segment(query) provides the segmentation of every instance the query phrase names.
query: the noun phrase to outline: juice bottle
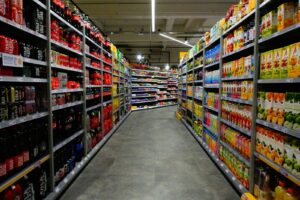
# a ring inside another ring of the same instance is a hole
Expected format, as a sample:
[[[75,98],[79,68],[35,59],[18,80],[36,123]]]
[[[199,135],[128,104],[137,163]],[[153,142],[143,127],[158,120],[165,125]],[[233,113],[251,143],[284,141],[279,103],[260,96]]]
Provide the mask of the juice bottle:
[[[281,181],[279,181],[279,185],[275,188],[275,200],[284,200],[284,196],[287,191],[288,190],[284,187],[286,186],[285,182]]]
[[[293,188],[288,188],[287,192],[285,192],[285,194],[283,196],[283,200],[299,200],[299,198],[297,197]]]

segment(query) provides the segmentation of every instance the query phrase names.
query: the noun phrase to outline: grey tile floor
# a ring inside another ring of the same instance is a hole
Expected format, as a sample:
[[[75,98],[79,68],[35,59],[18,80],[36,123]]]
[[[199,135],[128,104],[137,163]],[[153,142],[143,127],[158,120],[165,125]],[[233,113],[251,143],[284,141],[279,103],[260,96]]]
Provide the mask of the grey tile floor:
[[[181,122],[177,121],[174,114],[176,107],[168,107],[164,108],[137,112],[132,113],[103,148],[95,157],[60,199],[65,200],[174,200],[239,200],[238,195],[188,131]]]

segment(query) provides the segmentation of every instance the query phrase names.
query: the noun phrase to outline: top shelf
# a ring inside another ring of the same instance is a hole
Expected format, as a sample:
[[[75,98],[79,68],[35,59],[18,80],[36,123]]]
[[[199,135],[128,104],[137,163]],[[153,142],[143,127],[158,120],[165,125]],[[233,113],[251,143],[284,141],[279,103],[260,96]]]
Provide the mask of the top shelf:
[[[213,44],[215,44],[219,41],[220,43],[220,35],[219,37],[212,41],[207,45],[206,44],[205,49],[209,49],[212,45],[213,47]]]
[[[233,25],[223,33],[223,36],[227,35],[227,34],[239,26],[248,19],[254,15],[255,11],[255,9],[253,10],[245,16],[239,21]]]
[[[53,11],[52,10],[50,11],[51,15],[55,17],[63,23],[74,31],[78,33],[78,34],[82,36],[83,34],[83,33],[68,22]]]

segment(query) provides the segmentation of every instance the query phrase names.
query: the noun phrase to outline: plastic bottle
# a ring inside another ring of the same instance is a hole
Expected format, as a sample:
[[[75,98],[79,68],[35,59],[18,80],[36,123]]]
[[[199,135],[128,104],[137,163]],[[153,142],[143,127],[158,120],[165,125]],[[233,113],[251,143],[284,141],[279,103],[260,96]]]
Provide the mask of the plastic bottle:
[[[287,191],[283,196],[283,200],[299,200],[299,198],[297,197],[293,188],[288,188]]]
[[[284,195],[287,191],[288,190],[284,187],[286,186],[285,182],[281,181],[279,181],[279,185],[275,188],[275,200],[283,200],[284,196]]]

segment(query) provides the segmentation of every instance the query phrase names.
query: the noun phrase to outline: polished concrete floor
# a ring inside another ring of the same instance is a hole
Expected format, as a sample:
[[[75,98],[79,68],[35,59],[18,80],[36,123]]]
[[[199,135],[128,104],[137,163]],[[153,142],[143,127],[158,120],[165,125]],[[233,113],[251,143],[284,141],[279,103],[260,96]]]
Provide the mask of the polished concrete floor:
[[[89,164],[83,172],[61,198],[63,200],[175,200],[239,200],[238,195],[195,140],[182,123],[176,120],[174,114],[176,107],[167,107],[158,109],[136,112],[132,113],[124,123],[117,131],[110,140]]]

